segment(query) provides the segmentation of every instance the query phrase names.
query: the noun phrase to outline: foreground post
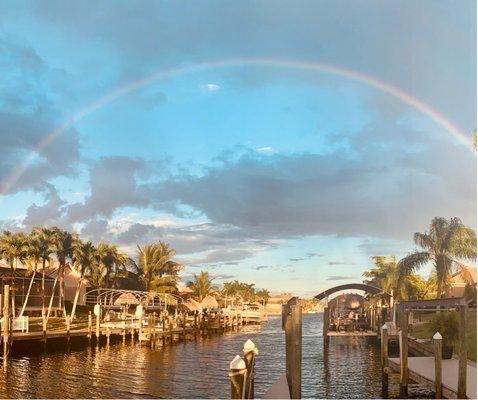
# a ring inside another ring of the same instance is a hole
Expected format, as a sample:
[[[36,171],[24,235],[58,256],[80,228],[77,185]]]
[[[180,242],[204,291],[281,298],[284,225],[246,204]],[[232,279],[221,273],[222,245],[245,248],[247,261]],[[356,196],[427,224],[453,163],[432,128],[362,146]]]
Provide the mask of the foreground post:
[[[442,337],[439,332],[436,332],[433,338],[434,351],[435,367],[435,399],[442,399]]]
[[[400,396],[404,398],[408,397],[408,358],[408,312],[404,311],[401,314],[401,329],[399,333],[400,360]]]
[[[323,316],[323,332],[324,344],[328,336],[328,332],[330,324],[329,309],[328,307],[324,307]]]
[[[3,366],[6,370],[7,365],[9,350],[9,344],[10,322],[9,296],[10,290],[10,286],[5,284],[4,289],[4,298],[3,321]]]
[[[255,371],[254,373],[255,363],[255,355],[258,355],[259,351],[253,342],[249,338],[245,343],[243,348],[244,358],[245,363],[247,371],[246,388],[246,399],[254,399],[254,379]]]
[[[245,395],[247,371],[246,365],[243,359],[239,355],[235,355],[237,356],[231,361],[230,365],[229,376],[231,383],[231,399],[244,399]]]
[[[100,336],[100,315],[101,311],[99,303],[94,306],[94,313],[96,317],[96,343],[99,344]]]
[[[468,309],[467,305],[459,305],[459,316],[460,320],[459,325],[459,358],[458,381],[458,386],[457,397],[461,399],[466,398],[467,378],[467,348],[466,327],[467,313]]]
[[[67,344],[69,344],[70,340],[70,316],[66,316],[66,330],[67,340]]]
[[[388,393],[388,385],[389,381],[388,370],[388,327],[385,323],[381,329],[381,350],[382,372],[382,389],[383,397],[386,397]]]
[[[286,374],[291,398],[296,399],[301,398],[301,372],[302,350],[302,323],[301,306],[297,297],[293,297],[283,306],[282,315],[283,329],[285,330],[286,352]]]

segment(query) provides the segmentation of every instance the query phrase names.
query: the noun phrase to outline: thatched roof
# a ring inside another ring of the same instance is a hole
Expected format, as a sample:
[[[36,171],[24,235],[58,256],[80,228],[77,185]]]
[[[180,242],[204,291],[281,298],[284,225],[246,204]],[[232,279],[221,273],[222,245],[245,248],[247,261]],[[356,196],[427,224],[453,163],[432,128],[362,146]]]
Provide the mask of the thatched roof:
[[[203,308],[212,308],[210,309],[218,308],[218,303],[215,298],[207,294],[201,302],[202,309]]]
[[[140,303],[139,299],[131,293],[123,293],[115,300],[114,304],[117,305],[122,305],[126,304],[130,305],[131,304],[135,305],[139,305]]]
[[[201,304],[196,301],[193,299],[189,299],[179,304],[179,308],[183,310],[191,312],[194,311],[201,311],[202,309]]]

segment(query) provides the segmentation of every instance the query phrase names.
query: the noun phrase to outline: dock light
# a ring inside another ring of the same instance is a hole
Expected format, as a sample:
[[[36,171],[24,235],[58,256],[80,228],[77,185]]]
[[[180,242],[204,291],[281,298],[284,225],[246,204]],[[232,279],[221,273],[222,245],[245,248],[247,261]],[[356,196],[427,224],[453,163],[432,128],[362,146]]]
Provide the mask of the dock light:
[[[244,360],[238,355],[236,355],[232,361],[230,363],[230,369],[233,370],[242,370],[246,368],[246,366]]]
[[[243,349],[243,353],[246,354],[250,352],[254,352],[254,355],[258,355],[259,353],[259,351],[254,343],[251,339],[248,339],[245,343]]]

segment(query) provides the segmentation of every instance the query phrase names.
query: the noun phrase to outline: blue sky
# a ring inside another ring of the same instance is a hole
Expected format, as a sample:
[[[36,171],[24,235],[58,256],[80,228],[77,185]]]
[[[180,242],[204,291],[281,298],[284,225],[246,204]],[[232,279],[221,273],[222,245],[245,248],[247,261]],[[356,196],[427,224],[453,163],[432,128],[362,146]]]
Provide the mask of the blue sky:
[[[177,258],[186,264],[185,278],[206,268],[218,282],[239,278],[276,291],[287,290],[308,296],[335,284],[357,281],[370,265],[370,256],[380,254],[402,256],[413,249],[412,233],[425,230],[434,216],[457,216],[474,228],[476,224],[476,155],[441,125],[399,99],[363,83],[332,74],[273,65],[254,66],[238,63],[175,74],[127,93],[88,114],[43,149],[0,201],[0,226],[10,229],[23,229],[38,225],[59,225],[92,240],[111,240],[133,255],[136,245],[164,239],[177,249]],[[372,77],[396,87],[432,107],[469,137],[476,126],[476,4],[471,1],[365,1],[193,2],[64,2],[63,1],[4,2],[0,14],[0,136],[3,146],[0,164],[0,187],[47,134],[99,98],[124,85],[162,71],[218,61],[261,58],[328,64]]]

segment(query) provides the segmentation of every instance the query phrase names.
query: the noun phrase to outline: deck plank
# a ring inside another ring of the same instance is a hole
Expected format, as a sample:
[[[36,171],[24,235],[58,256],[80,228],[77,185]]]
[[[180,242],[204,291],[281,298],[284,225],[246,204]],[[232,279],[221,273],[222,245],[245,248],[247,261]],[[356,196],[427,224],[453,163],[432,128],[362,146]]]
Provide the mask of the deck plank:
[[[434,357],[408,357],[408,365],[410,373],[410,377],[414,380],[421,380],[417,383],[424,383],[430,388],[434,388],[435,369],[434,362]],[[452,394],[456,397],[458,381],[458,359],[454,359],[442,360],[442,384],[444,389],[444,394],[447,392]],[[477,399],[477,371],[476,366],[469,362],[467,366],[467,397],[473,399]],[[400,358],[389,358],[389,364],[394,370],[398,371],[400,367]]]

